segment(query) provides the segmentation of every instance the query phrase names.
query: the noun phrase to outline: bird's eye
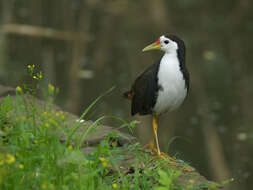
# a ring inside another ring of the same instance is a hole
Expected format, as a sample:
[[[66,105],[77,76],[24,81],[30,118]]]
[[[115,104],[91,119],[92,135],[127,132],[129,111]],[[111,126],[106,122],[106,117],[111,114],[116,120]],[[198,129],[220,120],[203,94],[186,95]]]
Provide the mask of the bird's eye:
[[[165,40],[164,43],[167,44],[170,42],[167,40]]]

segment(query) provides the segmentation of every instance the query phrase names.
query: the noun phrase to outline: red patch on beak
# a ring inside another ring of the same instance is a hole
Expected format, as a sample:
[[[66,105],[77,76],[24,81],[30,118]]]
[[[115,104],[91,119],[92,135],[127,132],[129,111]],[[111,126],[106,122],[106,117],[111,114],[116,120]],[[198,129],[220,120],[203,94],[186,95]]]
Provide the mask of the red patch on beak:
[[[155,46],[156,45],[160,44],[160,38],[155,42]]]

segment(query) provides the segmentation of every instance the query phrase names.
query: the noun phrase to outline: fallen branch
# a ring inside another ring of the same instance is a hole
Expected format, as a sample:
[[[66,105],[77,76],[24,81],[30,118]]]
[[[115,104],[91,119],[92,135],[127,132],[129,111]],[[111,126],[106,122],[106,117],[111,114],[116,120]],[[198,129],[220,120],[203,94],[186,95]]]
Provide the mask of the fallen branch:
[[[42,38],[48,38],[56,40],[61,40],[72,41],[77,40],[82,41],[84,42],[87,38],[85,37],[83,33],[73,32],[58,30],[52,28],[48,28],[44,27],[27,25],[19,24],[6,24],[2,25],[2,30],[4,33],[11,34],[28,36]]]

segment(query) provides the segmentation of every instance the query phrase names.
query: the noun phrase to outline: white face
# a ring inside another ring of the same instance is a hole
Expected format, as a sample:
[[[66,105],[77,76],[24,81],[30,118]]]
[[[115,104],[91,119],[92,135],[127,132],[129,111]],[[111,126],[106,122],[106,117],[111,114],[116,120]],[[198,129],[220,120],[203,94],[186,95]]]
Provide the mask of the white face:
[[[164,36],[161,36],[160,38],[161,50],[167,53],[176,53],[178,48],[178,46],[176,42]]]

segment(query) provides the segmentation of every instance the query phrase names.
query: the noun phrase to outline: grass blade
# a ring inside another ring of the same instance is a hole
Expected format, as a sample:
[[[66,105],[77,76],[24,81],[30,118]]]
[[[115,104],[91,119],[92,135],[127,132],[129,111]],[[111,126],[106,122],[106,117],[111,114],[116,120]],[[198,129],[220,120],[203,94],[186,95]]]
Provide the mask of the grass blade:
[[[95,99],[88,107],[89,108],[84,109],[86,110],[84,111],[79,119],[80,120],[82,120],[87,114],[94,105],[102,98],[108,94],[115,89],[115,86],[112,87],[108,90]],[[70,143],[70,141],[72,137],[76,131],[80,126],[81,123],[80,122],[76,122],[74,126],[70,132],[70,133],[67,138],[66,145],[69,145]]]

